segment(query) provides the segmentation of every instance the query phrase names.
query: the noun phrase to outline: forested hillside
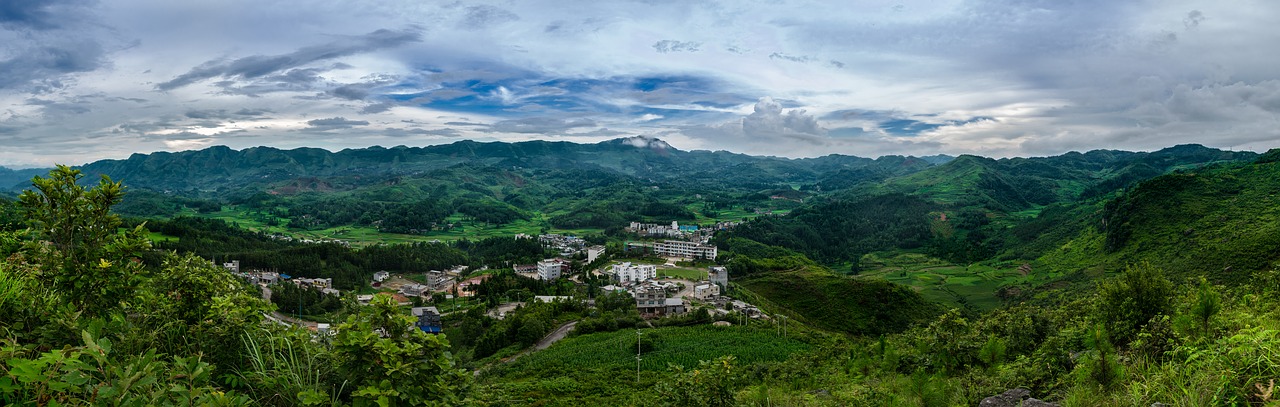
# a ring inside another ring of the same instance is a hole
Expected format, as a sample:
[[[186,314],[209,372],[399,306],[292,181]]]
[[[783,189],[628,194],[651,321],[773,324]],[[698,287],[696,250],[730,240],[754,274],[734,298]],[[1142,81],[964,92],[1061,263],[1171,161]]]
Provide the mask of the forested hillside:
[[[84,175],[64,166],[33,182],[17,202],[0,198],[0,401],[9,404],[358,404],[384,401],[479,405],[688,404],[700,399],[708,405],[972,405],[1006,391],[1066,405],[1275,405],[1272,383],[1280,374],[1280,149],[1261,155],[1181,146],[1150,153],[1102,151],[1041,158],[994,160],[970,156],[934,162],[909,157],[781,159],[674,150],[659,144],[617,141],[595,145],[461,143],[432,149],[434,155],[467,158],[432,169],[420,159],[421,173],[345,174],[357,151],[253,151],[280,159],[278,171],[313,171],[305,177],[175,191],[101,180],[87,187]],[[664,261],[618,250],[637,235],[621,230],[630,221],[709,223],[731,219],[747,221],[714,235],[718,258],[663,269],[728,267],[727,295],[750,306],[704,302],[683,315],[643,318],[631,296],[602,288],[615,282],[592,270],[616,261]],[[387,295],[357,304],[354,293],[374,293],[373,274],[385,270],[419,282],[424,271],[469,265],[474,298],[437,293],[404,302],[446,308],[438,336],[407,328],[418,321]],[[607,246],[611,252],[589,265],[582,255],[569,256],[571,278],[543,282],[511,270],[558,254],[535,240],[514,237],[523,231],[579,230],[589,244]],[[331,278],[339,297],[301,286],[270,286],[274,297],[209,262],[235,259],[244,269],[273,270],[299,277]],[[385,244],[297,238],[308,232],[430,235],[447,231],[452,239]],[[336,334],[322,337],[288,323],[277,309],[332,324]],[[616,151],[608,164],[548,159],[583,151]],[[681,156],[724,165],[683,181]],[[534,351],[544,337],[573,326],[565,341]],[[230,158],[245,154],[214,149],[174,155]],[[744,172],[719,185],[717,171]],[[535,296],[567,296],[544,304],[528,300]]]

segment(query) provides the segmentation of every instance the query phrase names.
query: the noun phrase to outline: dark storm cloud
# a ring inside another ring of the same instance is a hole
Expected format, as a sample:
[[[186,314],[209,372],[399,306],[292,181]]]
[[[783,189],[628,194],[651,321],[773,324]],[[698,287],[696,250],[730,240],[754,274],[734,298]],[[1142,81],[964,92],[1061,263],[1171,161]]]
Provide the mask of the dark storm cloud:
[[[369,121],[359,120],[351,120],[341,117],[332,117],[334,118],[318,119],[307,121],[310,130],[328,131],[329,130],[347,129],[358,126],[365,126],[369,125]]]
[[[421,41],[421,33],[411,30],[391,30],[381,29],[365,35],[347,38],[327,44],[305,47],[291,53],[278,55],[255,55],[228,61],[213,60],[196,67],[186,73],[155,86],[160,90],[171,90],[204,80],[213,78],[250,79],[286,72],[280,79],[296,81],[314,80],[313,71],[292,69],[313,63]]]
[[[60,28],[65,17],[58,17],[64,15],[68,8],[77,8],[90,3],[89,1],[77,0],[5,0],[0,3],[0,27],[15,29],[50,30]]]
[[[58,77],[72,73],[92,71],[106,65],[105,52],[99,43],[84,41],[45,45],[18,50],[12,58],[0,60],[0,89],[20,87],[29,83]],[[62,87],[60,82],[50,82],[45,84],[50,90]]]

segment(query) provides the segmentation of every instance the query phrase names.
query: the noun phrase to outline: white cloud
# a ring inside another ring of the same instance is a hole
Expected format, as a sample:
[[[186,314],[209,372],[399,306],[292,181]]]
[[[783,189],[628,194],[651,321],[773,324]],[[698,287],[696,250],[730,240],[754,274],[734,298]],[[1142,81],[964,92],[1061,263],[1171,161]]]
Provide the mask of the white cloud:
[[[133,152],[195,148],[203,144],[356,147],[361,143],[432,144],[458,139],[601,138],[619,134],[660,135],[679,148],[706,148],[781,155],[979,153],[997,155],[1049,154],[1097,148],[1150,149],[1191,142],[1220,147],[1262,149],[1278,146],[1280,56],[1263,51],[1280,42],[1280,3],[1261,0],[1236,1],[1042,2],[960,0],[872,2],[646,2],[608,1],[577,3],[464,1],[451,3],[387,0],[355,3],[340,0],[306,5],[240,0],[213,3],[147,0],[56,2],[61,19],[0,23],[0,117],[0,164],[30,165],[124,157]],[[890,130],[894,120],[916,123],[912,135]],[[336,118],[351,122],[340,126],[310,126],[307,122]],[[832,112],[882,112],[874,115],[828,117]],[[177,140],[156,137],[185,133],[203,137]],[[259,115],[234,115],[243,108],[261,111]],[[450,126],[449,121],[473,122],[482,126]]]

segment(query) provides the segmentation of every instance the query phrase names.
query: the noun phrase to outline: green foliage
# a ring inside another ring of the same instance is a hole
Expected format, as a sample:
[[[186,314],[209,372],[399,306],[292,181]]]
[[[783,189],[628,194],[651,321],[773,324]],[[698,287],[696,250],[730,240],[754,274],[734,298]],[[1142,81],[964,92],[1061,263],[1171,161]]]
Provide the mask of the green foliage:
[[[997,337],[992,335],[979,351],[978,358],[983,363],[988,366],[995,366],[1002,362],[1005,357],[1006,349],[1004,342]]]
[[[936,306],[926,301],[913,291],[905,287],[884,281],[849,278],[818,269],[809,268],[790,272],[778,272],[758,275],[738,282],[743,288],[793,312],[808,323],[823,329],[862,335],[877,335],[881,333],[899,332],[918,322],[926,320],[940,311]]]
[[[1116,386],[1124,377],[1124,366],[1118,361],[1116,352],[1108,337],[1106,329],[1100,324],[1087,331],[1086,343],[1091,349],[1091,353],[1076,367],[1077,383],[1088,386],[1093,385],[1106,389]]]
[[[928,216],[936,207],[917,197],[898,194],[892,194],[853,201],[837,200],[795,210],[784,217],[760,217],[737,227],[724,238],[741,237],[765,244],[796,250],[822,262],[832,262],[857,259],[866,253],[893,248],[911,249],[923,246],[931,237]]]
[[[265,329],[243,335],[244,344],[248,351],[249,366],[238,371],[235,378],[254,395],[258,402],[271,405],[298,405],[337,404],[336,396],[342,392],[343,387],[327,388],[329,380],[335,377],[334,367],[330,355],[321,348],[311,345],[312,338],[299,331],[275,330]]]
[[[271,300],[282,312],[291,313],[300,313],[304,315],[321,315],[335,312],[343,308],[342,299],[336,295],[325,294],[321,289],[310,287],[302,287],[291,282],[283,282],[268,287],[271,291]]]
[[[246,396],[221,391],[212,385],[212,367],[197,357],[174,357],[170,362],[152,350],[140,355],[121,355],[113,351],[112,342],[83,331],[82,336],[83,345],[37,353],[31,346],[20,346],[8,340],[0,340],[0,359],[6,360],[0,367],[0,402],[12,405],[250,405]]]
[[[736,377],[733,356],[725,356],[717,359],[700,361],[696,368],[688,369],[678,365],[673,365],[669,368],[672,378],[658,383],[655,389],[663,406],[677,406],[724,407],[736,405],[734,393]]]
[[[1197,298],[1190,311],[1195,317],[1200,326],[1203,335],[1208,336],[1210,332],[1212,318],[1220,312],[1222,308],[1222,301],[1221,296],[1206,280],[1202,278],[1198,290]]]
[[[82,176],[79,170],[73,170],[65,166],[58,166],[45,178],[37,176],[31,181],[36,191],[26,190],[20,197],[20,202],[33,231],[50,244],[36,246],[37,253],[42,258],[43,274],[41,280],[60,292],[80,310],[90,315],[103,315],[117,308],[137,283],[141,267],[133,258],[150,246],[141,225],[126,234],[117,233],[121,220],[110,212],[112,206],[118,203],[123,195],[123,185],[104,176],[95,187],[87,189],[76,183]]]
[[[1163,271],[1147,263],[1128,266],[1120,276],[1103,282],[1099,286],[1101,319],[1111,326],[1111,338],[1121,344],[1126,344],[1135,337],[1140,328],[1156,315],[1169,312],[1172,300],[1173,286],[1163,275]]]
[[[458,404],[465,398],[470,376],[454,366],[448,351],[448,344],[441,336],[425,334],[413,326],[415,319],[403,312],[389,296],[377,295],[368,305],[336,327],[337,334],[333,341],[333,355],[337,368],[344,380],[354,388],[351,396],[357,404],[408,404],[412,405],[433,404]]]

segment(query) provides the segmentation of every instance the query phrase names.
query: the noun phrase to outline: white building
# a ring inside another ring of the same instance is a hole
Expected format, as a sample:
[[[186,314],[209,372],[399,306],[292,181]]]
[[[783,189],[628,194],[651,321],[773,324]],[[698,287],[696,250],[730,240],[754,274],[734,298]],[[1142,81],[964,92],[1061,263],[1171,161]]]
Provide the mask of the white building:
[[[406,296],[413,297],[419,297],[426,293],[430,290],[428,286],[419,284],[408,284],[401,287],[400,293]]]
[[[661,256],[676,257],[694,259],[715,259],[718,254],[717,248],[713,245],[704,245],[692,242],[673,240],[666,240],[654,244],[653,249],[654,253]]]
[[[572,300],[572,296],[535,296],[533,302],[551,303],[557,301],[562,301],[567,302]]]
[[[448,284],[452,282],[452,278],[444,272],[436,270],[432,270],[425,273],[427,284],[431,290],[438,291],[444,289]]]
[[[377,271],[373,276],[373,280],[376,282],[380,282],[384,281],[390,277],[390,273],[386,271]]]
[[[720,295],[720,288],[717,284],[708,283],[696,285],[694,288],[694,297],[703,300]]]
[[[587,263],[593,262],[606,252],[605,246],[592,246],[587,249]]]
[[[723,288],[727,288],[728,278],[728,272],[726,268],[722,266],[713,266],[709,268],[709,273],[708,277],[711,282]]]
[[[648,264],[633,264],[628,262],[618,264],[614,264],[611,269],[610,273],[616,281],[620,283],[627,282],[638,282],[657,278],[657,266]]]
[[[555,280],[560,278],[564,268],[564,265],[562,261],[558,259],[548,259],[537,262],[537,278],[543,280]]]

